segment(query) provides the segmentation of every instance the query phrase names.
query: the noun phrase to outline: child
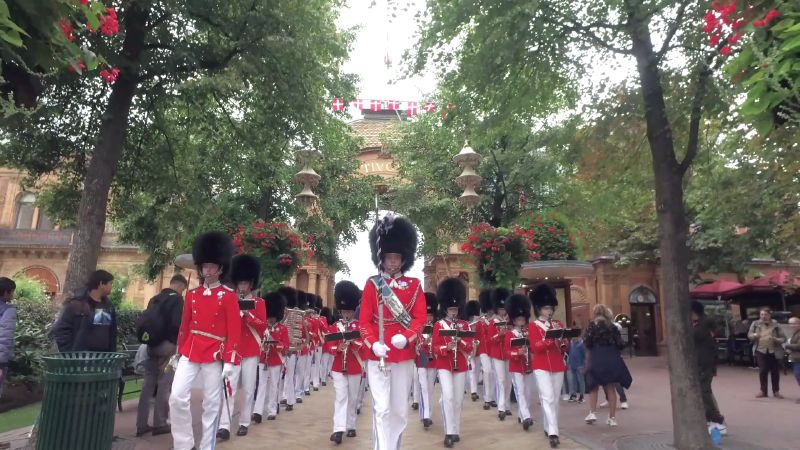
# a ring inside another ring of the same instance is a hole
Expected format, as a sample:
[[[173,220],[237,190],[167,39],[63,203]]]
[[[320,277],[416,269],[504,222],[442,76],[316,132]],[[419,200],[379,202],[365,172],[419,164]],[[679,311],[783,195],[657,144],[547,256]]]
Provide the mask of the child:
[[[585,363],[586,353],[586,347],[581,336],[572,339],[568,358],[567,376],[569,388],[569,402],[574,402],[583,403],[585,391],[585,377],[583,372]]]

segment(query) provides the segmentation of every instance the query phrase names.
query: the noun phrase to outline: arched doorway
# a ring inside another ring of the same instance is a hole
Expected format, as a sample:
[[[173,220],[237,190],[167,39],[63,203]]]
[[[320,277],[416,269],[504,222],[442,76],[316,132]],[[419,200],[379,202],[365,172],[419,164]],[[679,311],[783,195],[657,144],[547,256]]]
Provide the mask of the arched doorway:
[[[658,300],[654,291],[645,286],[640,286],[630,291],[629,300],[631,311],[631,322],[634,350],[637,356],[657,356],[656,312]]]
[[[39,280],[45,287],[46,293],[51,297],[60,292],[60,284],[57,277],[50,269],[40,266],[32,266],[23,270],[23,272],[26,276]]]

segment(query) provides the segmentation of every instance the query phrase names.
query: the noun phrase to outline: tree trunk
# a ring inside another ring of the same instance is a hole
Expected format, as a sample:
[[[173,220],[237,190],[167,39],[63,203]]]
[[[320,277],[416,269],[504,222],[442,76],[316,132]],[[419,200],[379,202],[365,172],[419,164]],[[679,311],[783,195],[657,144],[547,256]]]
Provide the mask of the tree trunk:
[[[64,286],[64,295],[68,296],[73,294],[86,283],[88,277],[96,268],[106,221],[106,215],[110,189],[126,139],[130,108],[138,85],[140,57],[144,47],[149,6],[143,2],[130,2],[122,18],[125,32],[121,55],[121,72],[112,89],[108,104],[102,117],[97,141],[87,171],[76,220],[76,230],[73,236]]]
[[[683,172],[676,158],[670,124],[666,109],[657,60],[650,37],[649,19],[628,4],[629,12],[627,30],[632,40],[632,50],[636,59],[642,88],[648,139],[652,155],[655,178],[656,204],[659,225],[662,280],[666,319],[673,425],[674,446],[681,450],[714,449],[709,439],[696,364],[695,350],[689,323],[689,282],[686,216],[683,201]]]

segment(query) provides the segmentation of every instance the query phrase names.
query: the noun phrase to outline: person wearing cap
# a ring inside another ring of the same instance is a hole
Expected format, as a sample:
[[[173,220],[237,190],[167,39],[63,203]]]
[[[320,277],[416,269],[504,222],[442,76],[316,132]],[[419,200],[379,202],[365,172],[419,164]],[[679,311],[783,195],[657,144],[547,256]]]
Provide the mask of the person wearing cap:
[[[464,309],[467,292],[466,285],[459,278],[447,278],[441,282],[437,290],[437,300],[439,304],[439,312],[444,318],[436,322],[433,328],[433,338],[432,345],[435,356],[435,365],[441,388],[440,403],[445,434],[444,443],[445,448],[452,448],[455,443],[460,441],[461,410],[462,410],[468,365],[468,356],[472,351],[474,338],[470,337],[459,338],[442,336],[442,332],[448,330],[469,331],[469,323],[459,319],[459,315]]]
[[[518,413],[523,428],[526,432],[534,423],[531,412],[536,384],[536,380],[532,370],[533,354],[530,348],[530,342],[522,346],[512,346],[512,339],[529,338],[529,322],[531,314],[531,303],[527,296],[516,294],[509,297],[507,304],[508,315],[514,326],[513,330],[506,334],[506,346],[509,350],[509,372],[517,401]]]
[[[221,232],[211,232],[198,236],[195,240],[192,253],[193,259],[204,281],[202,285],[188,292],[186,296],[178,338],[178,359],[169,402],[174,450],[188,450],[195,447],[190,406],[191,391],[195,378],[201,377],[203,384],[201,449],[213,448],[224,383],[231,379],[240,360],[239,347],[242,326],[238,298],[234,291],[220,283],[220,278],[229,270],[234,251],[230,236]]]
[[[231,265],[231,280],[235,286],[240,300],[253,301],[253,309],[244,309],[240,310],[241,322],[241,335],[239,352],[241,356],[241,363],[234,368],[234,372],[229,379],[230,385],[227,401],[223,400],[222,410],[217,435],[219,439],[226,440],[230,439],[230,419],[236,410],[240,411],[237,436],[246,436],[250,424],[253,404],[252,400],[255,394],[259,360],[264,332],[267,327],[266,309],[264,300],[254,295],[253,290],[258,288],[260,284],[260,262],[254,257],[244,253],[233,258]],[[242,394],[239,402],[240,408],[236,408],[236,397],[240,379]]]
[[[483,409],[488,410],[492,407],[497,407],[497,395],[496,376],[494,372],[491,356],[489,355],[490,339],[491,338],[489,326],[495,311],[492,301],[491,294],[491,290],[485,289],[479,293],[479,303],[483,314],[476,326],[476,338],[478,342],[478,346],[477,355],[480,362],[480,367],[482,372],[483,384],[483,398],[484,402]]]
[[[262,415],[266,405],[267,415],[267,420],[275,420],[278,413],[279,382],[283,371],[285,358],[290,344],[288,330],[282,322],[286,301],[283,295],[275,292],[266,295],[264,300],[266,304],[267,327],[264,333],[263,343],[259,366],[259,375],[258,387],[253,408],[253,421],[259,425],[262,421]]]
[[[373,447],[383,450],[398,450],[407,423],[408,403],[414,374],[415,342],[425,322],[426,308],[420,280],[403,275],[413,266],[418,239],[414,225],[405,218],[388,214],[371,229],[369,236],[372,260],[381,273],[369,279],[365,285],[359,319],[361,335],[365,343],[372,351],[367,364],[367,377],[373,399]],[[383,334],[388,341],[380,341],[380,318],[381,314],[383,318]]]
[[[548,437],[552,448],[560,446],[558,420],[559,398],[564,382],[564,373],[566,369],[563,354],[568,345],[568,339],[550,339],[546,338],[547,331],[565,328],[561,322],[552,318],[558,303],[554,289],[549,284],[543,284],[536,287],[530,294],[532,302],[538,317],[528,328],[533,354],[532,367],[534,372],[542,410],[542,420],[545,433]]]
[[[436,294],[431,292],[425,292],[426,306],[426,322],[418,339],[416,365],[416,376],[414,380],[415,391],[418,392],[413,401],[418,402],[417,407],[412,403],[412,409],[419,409],[419,416],[424,428],[429,428],[433,423],[431,417],[431,394],[433,393],[436,376],[435,354],[432,350],[432,333],[438,304]],[[424,329],[430,325],[431,333],[425,333]]]
[[[332,376],[335,393],[333,421],[333,431],[330,440],[338,445],[342,442],[342,438],[346,431],[348,437],[356,437],[357,397],[361,380],[363,357],[369,350],[365,348],[362,340],[360,338],[351,340],[332,340],[325,343],[325,351],[335,356],[332,368]],[[334,288],[334,300],[341,319],[326,329],[326,334],[359,331],[358,321],[354,319],[354,311],[360,300],[360,289],[353,283],[349,281],[340,281]]]
[[[468,383],[472,401],[477,401],[480,397],[478,393],[481,370],[480,360],[476,355],[478,344],[473,338],[473,351],[469,356],[469,368]],[[470,329],[476,332],[476,340],[477,338],[477,327],[479,323],[481,314],[478,300],[471,300],[466,303],[464,314],[470,325]]]
[[[496,382],[498,417],[503,422],[507,416],[511,415],[510,404],[511,383],[508,368],[508,356],[505,344],[505,336],[510,328],[505,303],[510,294],[507,288],[498,287],[492,290],[491,297],[494,309],[496,313],[489,324],[487,332],[490,342],[488,350]]]

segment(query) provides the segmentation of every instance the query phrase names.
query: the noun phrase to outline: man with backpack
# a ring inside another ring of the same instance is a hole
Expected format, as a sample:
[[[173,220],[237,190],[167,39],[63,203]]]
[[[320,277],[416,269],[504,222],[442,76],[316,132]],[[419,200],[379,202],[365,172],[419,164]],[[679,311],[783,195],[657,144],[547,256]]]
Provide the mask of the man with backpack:
[[[137,424],[137,438],[151,431],[153,436],[172,432],[167,421],[169,407],[168,403],[174,372],[170,370],[165,372],[165,368],[171,356],[175,354],[183,307],[182,293],[187,289],[188,283],[185,277],[177,273],[170,281],[170,285],[149,301],[147,308],[137,322],[137,336],[142,344],[146,344],[148,357],[143,364],[145,369],[144,380],[138,405]],[[155,401],[152,428],[148,424],[150,400],[155,394]]]

